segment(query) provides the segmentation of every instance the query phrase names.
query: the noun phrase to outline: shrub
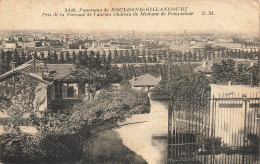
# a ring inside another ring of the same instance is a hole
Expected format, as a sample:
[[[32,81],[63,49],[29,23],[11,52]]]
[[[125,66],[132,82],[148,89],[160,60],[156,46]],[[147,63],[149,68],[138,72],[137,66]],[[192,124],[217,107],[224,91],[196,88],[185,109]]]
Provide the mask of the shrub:
[[[1,153],[1,160],[8,162],[22,162],[22,163],[39,161],[44,162],[66,161],[71,160],[75,161],[81,157],[82,150],[82,146],[78,140],[78,138],[76,135],[58,134],[51,134],[44,136],[34,136],[21,133],[23,134],[6,134],[0,135]]]

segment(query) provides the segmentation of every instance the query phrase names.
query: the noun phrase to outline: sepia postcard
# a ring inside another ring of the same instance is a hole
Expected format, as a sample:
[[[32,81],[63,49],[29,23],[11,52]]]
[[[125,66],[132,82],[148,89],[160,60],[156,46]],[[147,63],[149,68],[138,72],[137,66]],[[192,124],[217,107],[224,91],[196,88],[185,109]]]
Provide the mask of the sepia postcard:
[[[0,164],[154,164],[260,164],[260,5],[260,0],[85,0],[0,0]]]

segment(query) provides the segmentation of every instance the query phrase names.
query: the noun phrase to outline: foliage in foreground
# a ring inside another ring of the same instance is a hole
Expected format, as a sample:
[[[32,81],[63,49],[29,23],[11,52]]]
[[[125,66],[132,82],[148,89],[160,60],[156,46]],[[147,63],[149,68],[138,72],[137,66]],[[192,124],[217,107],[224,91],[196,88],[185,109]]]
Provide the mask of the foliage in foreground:
[[[34,136],[22,133],[18,130],[8,134],[0,135],[1,151],[1,159],[8,161],[36,161],[34,160],[49,162],[47,161],[64,160],[75,160],[80,158],[84,147],[86,148],[85,144],[91,136],[100,131],[117,127],[117,123],[125,120],[125,118],[130,117],[132,114],[148,112],[150,108],[147,93],[143,93],[138,91],[129,90],[125,91],[121,90],[121,91],[110,93],[103,93],[97,97],[97,99],[90,101],[86,101],[77,105],[66,114],[62,114],[46,112],[39,119],[33,112],[31,115],[31,122],[38,130],[38,134]]]

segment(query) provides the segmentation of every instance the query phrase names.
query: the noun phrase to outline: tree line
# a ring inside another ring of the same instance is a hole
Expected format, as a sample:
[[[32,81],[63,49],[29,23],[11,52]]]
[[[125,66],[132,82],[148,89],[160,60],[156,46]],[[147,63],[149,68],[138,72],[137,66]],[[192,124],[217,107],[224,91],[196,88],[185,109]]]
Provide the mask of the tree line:
[[[109,50],[108,52],[104,51],[103,52],[95,51],[80,51],[76,53],[75,51],[70,52],[66,51],[56,52],[48,51],[47,53],[34,51],[32,52],[24,52],[18,53],[16,49],[13,51],[8,51],[4,52],[2,49],[0,52],[0,73],[3,74],[11,69],[10,65],[11,61],[16,61],[16,67],[30,60],[34,57],[47,63],[58,63],[56,64],[70,63],[71,64],[81,60],[93,53],[97,55],[104,64],[108,60],[115,64],[130,63],[154,63],[175,62],[199,62],[212,59],[219,58],[244,59],[255,60],[260,53],[255,50],[246,51],[240,50],[225,50],[225,49],[214,51],[210,51],[205,49],[201,51],[191,51],[183,53],[164,50],[156,51],[144,50],[146,49],[138,50],[140,49],[135,50],[133,49],[129,51],[127,50],[120,50],[114,49],[113,51]]]

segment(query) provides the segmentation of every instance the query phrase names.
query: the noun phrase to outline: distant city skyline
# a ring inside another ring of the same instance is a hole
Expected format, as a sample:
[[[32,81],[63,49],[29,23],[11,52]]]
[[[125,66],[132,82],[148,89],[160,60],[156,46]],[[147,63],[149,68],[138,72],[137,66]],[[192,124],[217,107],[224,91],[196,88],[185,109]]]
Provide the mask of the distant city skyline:
[[[74,32],[105,31],[133,31],[140,32],[183,33],[184,29],[189,33],[206,33],[247,34],[257,36],[259,36],[259,1],[255,0],[243,0],[239,1],[231,0],[226,1],[222,0],[183,1],[169,0],[160,1],[154,0],[147,0],[139,1],[135,0],[131,1],[117,1],[107,0],[101,1],[79,0],[75,1],[71,0],[55,1],[48,0],[42,1],[35,1],[25,0],[21,1],[17,0],[2,0],[0,3],[0,30],[31,30],[50,31],[52,30]],[[195,13],[191,16],[162,16],[156,17],[150,16],[126,17],[128,16],[120,17],[109,17],[105,16],[101,17],[42,17],[42,13],[59,13],[64,12],[65,8],[89,8],[98,9],[120,7],[177,7],[179,6],[188,7],[187,11]],[[215,15],[211,16],[202,15],[202,11],[213,11]]]

